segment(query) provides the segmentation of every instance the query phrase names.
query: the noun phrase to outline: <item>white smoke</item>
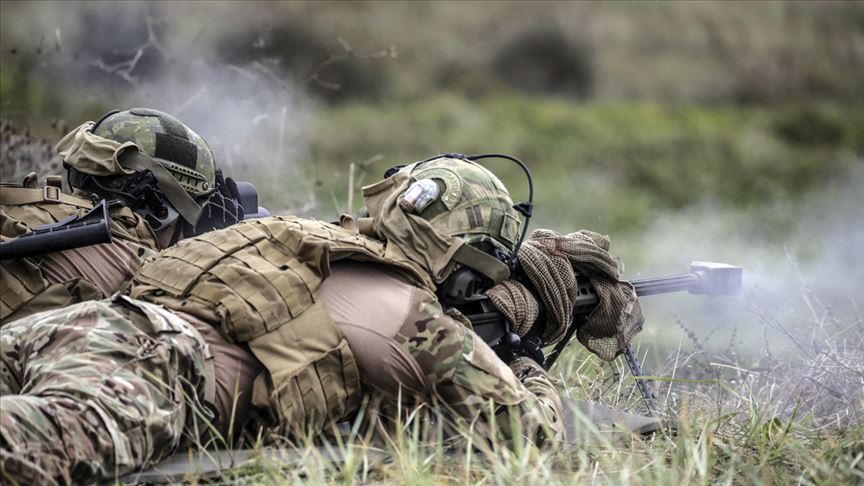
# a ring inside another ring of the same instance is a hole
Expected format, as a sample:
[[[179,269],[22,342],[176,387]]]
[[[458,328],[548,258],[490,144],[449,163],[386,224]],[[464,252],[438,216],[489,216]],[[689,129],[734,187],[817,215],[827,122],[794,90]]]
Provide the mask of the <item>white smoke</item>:
[[[296,169],[307,155],[308,128],[316,105],[274,59],[251,59],[244,65],[229,64],[220,53],[220,41],[230,34],[230,23],[218,26],[208,24],[215,14],[200,15],[203,4],[172,5],[144,2],[83,3],[69,2],[38,2],[25,5],[3,5],[3,55],[12,61],[26,59],[18,64],[45,85],[62,87],[63,105],[49,116],[70,117],[72,126],[80,121],[75,116],[98,117],[104,110],[143,107],[159,109],[174,115],[208,141],[227,176],[253,181],[261,194],[260,201],[275,211],[301,208],[315,199],[306,179]],[[243,10],[232,9],[234,17],[244,16]]]

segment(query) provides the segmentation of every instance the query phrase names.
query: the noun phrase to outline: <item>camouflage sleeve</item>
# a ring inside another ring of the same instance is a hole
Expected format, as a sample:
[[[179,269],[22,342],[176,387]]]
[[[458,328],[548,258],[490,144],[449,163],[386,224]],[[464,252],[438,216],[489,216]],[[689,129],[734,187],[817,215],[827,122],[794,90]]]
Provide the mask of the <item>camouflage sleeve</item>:
[[[534,422],[529,424],[536,432],[538,443],[549,441],[556,442],[564,438],[564,417],[562,403],[554,385],[542,366],[528,357],[519,357],[509,365],[515,375],[531,395],[531,403],[523,412],[523,424],[529,417]]]
[[[513,369],[499,359],[495,352],[475,333],[444,313],[437,301],[431,298],[422,303],[418,312],[410,314],[396,338],[402,346],[418,363],[431,390],[431,400],[444,406],[457,420],[469,424],[484,437],[502,433],[507,440],[521,434],[537,444],[558,436],[562,429],[561,406],[554,388],[539,366],[527,359],[516,360]]]

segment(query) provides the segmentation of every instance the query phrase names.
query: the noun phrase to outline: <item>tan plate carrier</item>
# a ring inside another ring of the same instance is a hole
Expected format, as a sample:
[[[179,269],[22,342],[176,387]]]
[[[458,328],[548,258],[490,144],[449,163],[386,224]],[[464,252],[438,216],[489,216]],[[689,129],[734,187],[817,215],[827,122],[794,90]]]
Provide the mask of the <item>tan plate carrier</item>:
[[[342,259],[382,263],[401,270],[421,286],[432,287],[429,277],[418,267],[380,242],[362,235],[352,227],[345,228],[319,221],[287,216],[244,221],[228,228],[186,240],[146,261],[134,278],[130,296],[163,305],[170,309],[191,314],[214,325],[232,342],[245,342],[267,370],[255,380],[252,403],[270,410],[275,432],[290,436],[321,430],[352,413],[360,403],[360,386],[358,369],[346,340],[318,298],[319,286],[330,273],[330,262]]]
[[[34,313],[63,307],[78,302],[106,297],[93,283],[83,277],[60,283],[50,283],[44,276],[40,268],[42,261],[37,257],[0,260],[0,325]],[[94,206],[88,199],[62,193],[60,176],[47,176],[47,185],[39,187],[35,172],[24,178],[23,184],[3,184],[0,188],[0,237],[4,241],[32,231],[38,226],[55,223],[74,215],[82,215]],[[156,238],[145,222],[127,207],[111,210],[111,228],[112,236],[132,242],[151,250],[157,250]]]

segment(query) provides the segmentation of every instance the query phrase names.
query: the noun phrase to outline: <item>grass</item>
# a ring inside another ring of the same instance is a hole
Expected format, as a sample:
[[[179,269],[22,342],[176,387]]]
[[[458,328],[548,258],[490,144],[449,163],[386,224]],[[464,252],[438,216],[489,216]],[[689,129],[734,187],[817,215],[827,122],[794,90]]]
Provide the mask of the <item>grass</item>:
[[[707,353],[701,345],[687,346],[686,336],[655,374],[664,415],[677,423],[677,433],[615,443],[602,438],[589,445],[563,444],[553,449],[538,449],[520,440],[512,444],[463,441],[455,447],[422,411],[407,411],[397,420],[388,439],[373,446],[360,440],[357,424],[340,439],[311,439],[279,460],[262,450],[243,467],[218,478],[186,478],[218,484],[282,484],[286,482],[317,484],[574,484],[802,484],[825,485],[862,483],[864,475],[864,319],[851,308],[848,317],[840,318],[837,309],[825,309],[810,295],[811,318],[805,334],[795,321],[753,305],[776,333],[772,340],[782,340],[796,351],[781,356],[770,352],[752,353],[752,346],[740,350],[731,345],[718,354]],[[602,363],[577,345],[571,347],[551,371],[564,395],[641,413],[640,401],[623,362]],[[579,428],[594,428],[590,421],[580,418]]]

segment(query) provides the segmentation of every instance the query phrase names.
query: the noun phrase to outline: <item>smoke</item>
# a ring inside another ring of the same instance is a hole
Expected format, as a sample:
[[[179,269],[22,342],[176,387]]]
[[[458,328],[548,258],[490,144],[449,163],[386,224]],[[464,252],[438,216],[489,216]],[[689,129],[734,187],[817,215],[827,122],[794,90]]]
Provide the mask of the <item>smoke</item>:
[[[720,378],[738,392],[727,395],[726,404],[731,412],[744,405],[743,395],[767,407],[774,416],[807,416],[820,426],[843,426],[860,422],[864,397],[864,319],[860,310],[864,273],[864,212],[861,207],[860,187],[864,184],[864,168],[859,167],[792,201],[779,201],[761,208],[738,209],[722,208],[708,203],[678,212],[660,215],[645,233],[630,239],[612,241],[624,261],[636,261],[640,273],[629,272],[628,278],[685,272],[691,260],[714,260],[741,266],[745,269],[742,293],[739,297],[706,297],[683,294],[654,296],[641,299],[647,322],[637,345],[646,356],[647,372],[695,379]],[[660,388],[674,400],[687,385],[664,383]],[[779,229],[776,220],[784,221]]]
[[[139,2],[93,3],[70,3],[4,4],[3,56],[26,82],[31,79],[45,86],[63,86],[62,95],[46,113],[24,113],[25,119],[64,117],[73,125],[87,119],[94,119],[109,109],[125,109],[138,106],[158,109],[174,115],[208,141],[227,176],[253,181],[272,211],[297,210],[315,199],[305,177],[298,172],[299,162],[308,156],[308,129],[317,104],[278,59],[251,58],[240,64],[229,63],[220,53],[220,47],[233,42],[253,42],[246,36],[234,36],[228,23],[217,26],[207,23],[217,15],[212,12],[201,16],[202,5],[172,5]],[[243,18],[242,9],[232,9],[232,16]],[[27,22],[10,22],[16,17]]]
[[[762,305],[775,312],[798,312],[803,304],[802,294],[818,295],[825,307],[832,306],[838,311],[850,309],[864,282],[864,262],[860,257],[864,244],[864,212],[861,208],[860,187],[864,180],[864,168],[859,167],[793,200],[778,201],[762,207],[741,209],[723,208],[707,203],[678,212],[659,215],[646,232],[631,240],[623,241],[623,247],[618,248],[625,262],[637,261],[638,265],[628,264],[628,269],[639,268],[639,274],[628,273],[631,279],[658,273],[682,273],[691,260],[716,260],[741,266],[745,268],[744,294],[758,297]]]
[[[311,122],[314,103],[288,81],[282,79],[271,69],[258,61],[248,66],[225,65],[211,60],[195,59],[178,69],[168,70],[142,86],[143,92],[160,93],[152,98],[143,97],[130,104],[140,104],[164,110],[178,117],[204,137],[215,151],[220,165],[226,173],[236,178],[250,178],[262,194],[261,200],[271,204],[270,210],[276,212],[299,207],[306,201],[314,200],[314,194],[308,187],[297,168],[308,152],[305,142],[309,137],[306,131]]]

